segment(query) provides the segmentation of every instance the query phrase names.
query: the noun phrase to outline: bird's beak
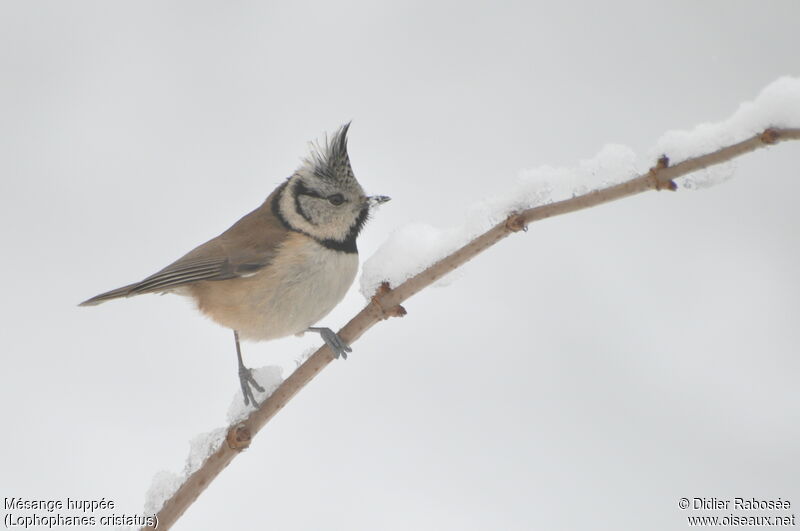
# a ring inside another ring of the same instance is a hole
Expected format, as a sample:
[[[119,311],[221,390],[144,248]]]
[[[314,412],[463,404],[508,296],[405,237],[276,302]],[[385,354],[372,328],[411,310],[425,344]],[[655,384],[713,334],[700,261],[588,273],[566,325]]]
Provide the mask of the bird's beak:
[[[390,200],[391,198],[387,196],[377,195],[379,196],[371,196],[367,197],[367,202],[370,208],[374,207],[378,205],[386,202]]]

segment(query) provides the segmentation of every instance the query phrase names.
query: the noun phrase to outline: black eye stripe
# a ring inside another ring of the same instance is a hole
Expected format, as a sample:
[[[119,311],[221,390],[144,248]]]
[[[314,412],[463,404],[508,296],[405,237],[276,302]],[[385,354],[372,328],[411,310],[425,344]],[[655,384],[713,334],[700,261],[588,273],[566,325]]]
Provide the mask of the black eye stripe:
[[[339,206],[345,202],[344,196],[340,193],[332,194],[328,196],[324,196],[318,191],[308,188],[303,181],[298,181],[294,188],[294,193],[295,201],[297,202],[300,195],[303,195],[320,199],[325,199],[335,206]],[[298,202],[298,209],[303,213]]]
[[[304,195],[317,198],[323,198],[323,196],[318,192],[307,187],[302,181],[298,181],[294,189],[295,195]]]

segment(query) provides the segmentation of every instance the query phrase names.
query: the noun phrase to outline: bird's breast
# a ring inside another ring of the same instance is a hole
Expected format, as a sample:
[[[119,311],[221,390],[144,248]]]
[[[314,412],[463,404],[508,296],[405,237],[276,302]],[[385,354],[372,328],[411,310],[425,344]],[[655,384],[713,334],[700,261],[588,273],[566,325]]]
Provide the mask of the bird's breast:
[[[219,281],[204,281],[191,286],[190,293],[196,300],[200,310],[221,325],[237,330],[242,338],[253,340],[268,340],[301,332],[327,315],[343,298],[355,278],[358,267],[358,255],[330,249],[321,245],[311,238],[300,233],[293,233],[284,241],[272,262],[251,276]]]

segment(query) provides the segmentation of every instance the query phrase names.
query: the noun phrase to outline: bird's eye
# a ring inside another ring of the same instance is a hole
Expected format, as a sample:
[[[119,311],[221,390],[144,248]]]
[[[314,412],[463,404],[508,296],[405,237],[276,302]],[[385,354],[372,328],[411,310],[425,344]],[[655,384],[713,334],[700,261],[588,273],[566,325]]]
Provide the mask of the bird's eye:
[[[340,194],[336,193],[338,194],[334,194],[327,197],[328,200],[332,205],[337,206],[341,205],[344,201],[344,197]]]

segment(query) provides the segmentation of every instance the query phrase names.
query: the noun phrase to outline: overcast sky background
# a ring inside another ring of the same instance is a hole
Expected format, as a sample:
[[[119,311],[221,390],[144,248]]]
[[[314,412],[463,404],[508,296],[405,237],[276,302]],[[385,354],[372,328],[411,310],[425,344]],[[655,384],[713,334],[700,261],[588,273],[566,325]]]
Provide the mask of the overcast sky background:
[[[119,513],[139,513],[155,472],[182,469],[191,437],[225,424],[225,413],[238,394],[232,333],[202,317],[181,297],[149,295],[86,309],[75,306],[91,295],[141,279],[219,233],[256,206],[296,168],[310,141],[352,119],[349,155],[366,192],[393,197],[370,222],[359,243],[363,262],[395,228],[411,222],[457,224],[470,203],[510,186],[523,169],[543,165],[575,165],[612,141],[644,152],[666,130],[722,119],[780,75],[800,75],[800,5],[796,1],[576,2],[132,2],[1,1],[0,9],[0,224],[3,233],[0,416],[2,420],[0,497],[114,499]],[[426,290],[406,303],[408,316],[382,323],[357,342],[348,362],[333,364],[294,399],[193,505],[174,529],[384,530],[684,529],[687,514],[730,514],[679,510],[681,496],[783,498],[800,508],[800,389],[799,177],[800,145],[787,144],[740,158],[733,180],[705,191],[649,194],[536,224],[469,263],[449,287]],[[247,364],[292,366],[317,336],[243,345]],[[365,304],[356,286],[322,325],[339,328]]]

